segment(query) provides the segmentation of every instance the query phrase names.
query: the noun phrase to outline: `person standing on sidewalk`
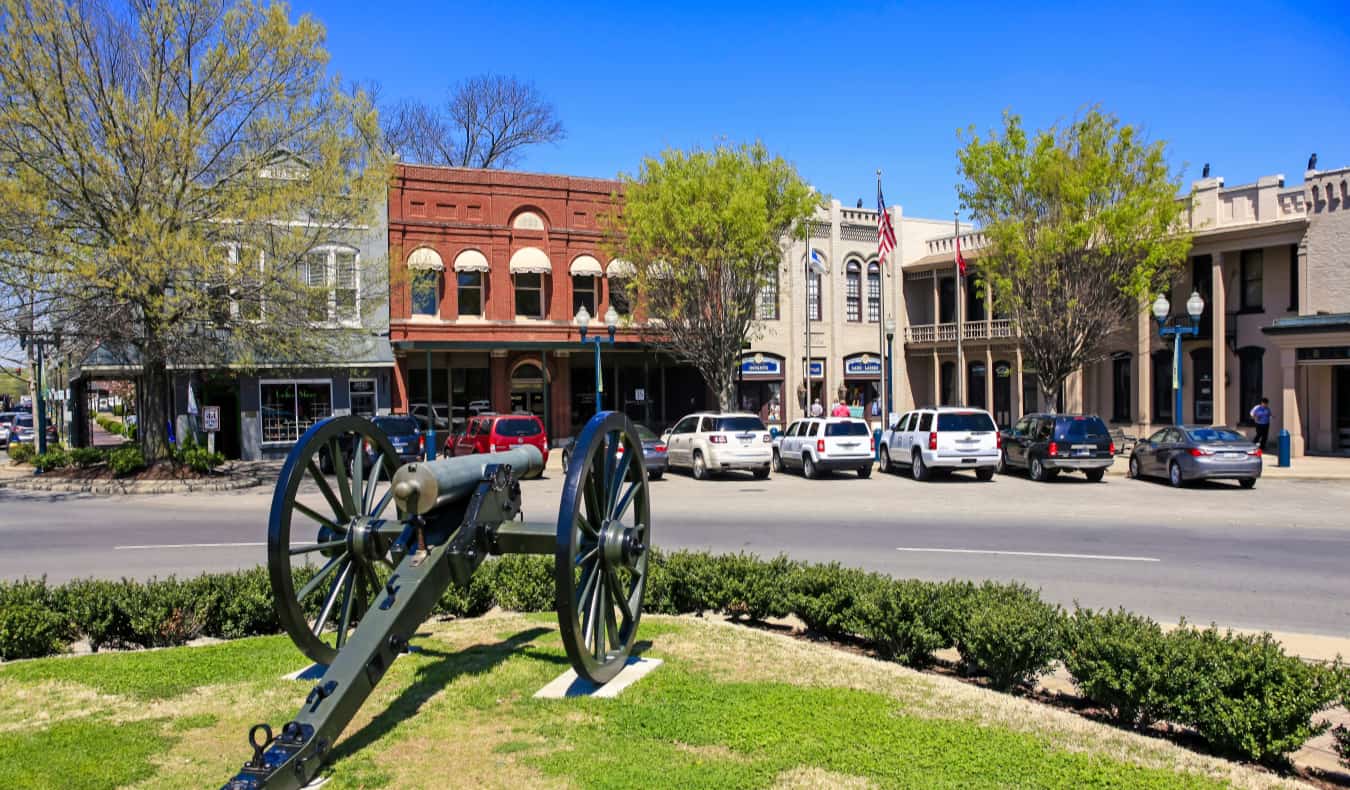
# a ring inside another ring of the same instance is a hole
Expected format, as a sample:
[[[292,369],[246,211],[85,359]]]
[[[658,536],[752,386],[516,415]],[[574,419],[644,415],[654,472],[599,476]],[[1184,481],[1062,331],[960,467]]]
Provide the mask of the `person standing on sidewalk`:
[[[1271,415],[1268,398],[1262,397],[1259,403],[1251,409],[1249,413],[1256,426],[1256,431],[1253,440],[1260,448],[1264,449],[1268,439]]]

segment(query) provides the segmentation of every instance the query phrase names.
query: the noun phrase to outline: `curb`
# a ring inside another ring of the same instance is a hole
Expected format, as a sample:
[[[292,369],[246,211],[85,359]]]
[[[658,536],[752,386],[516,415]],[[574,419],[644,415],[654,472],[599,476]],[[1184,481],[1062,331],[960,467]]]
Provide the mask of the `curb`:
[[[0,487],[15,490],[47,492],[82,493],[101,495],[118,495],[227,492],[262,485],[262,478],[251,477],[221,481],[183,481],[179,480],[118,482],[106,480],[83,481],[51,479],[28,479],[16,478],[0,482]]]

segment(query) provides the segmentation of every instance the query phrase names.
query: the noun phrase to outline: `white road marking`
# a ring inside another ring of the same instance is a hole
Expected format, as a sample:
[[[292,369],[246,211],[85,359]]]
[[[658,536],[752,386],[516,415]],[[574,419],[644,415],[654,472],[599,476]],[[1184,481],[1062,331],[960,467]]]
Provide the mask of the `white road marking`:
[[[899,547],[896,551],[923,553],[941,553],[1014,556],[1049,558],[1139,562],[1161,562],[1160,558],[1134,556],[1031,552],[1023,551],[986,550],[942,548]]]
[[[115,546],[113,550],[142,550],[165,549],[212,548],[237,547],[258,547],[268,545],[263,542],[235,542],[233,543],[206,543],[182,544],[127,545]]]

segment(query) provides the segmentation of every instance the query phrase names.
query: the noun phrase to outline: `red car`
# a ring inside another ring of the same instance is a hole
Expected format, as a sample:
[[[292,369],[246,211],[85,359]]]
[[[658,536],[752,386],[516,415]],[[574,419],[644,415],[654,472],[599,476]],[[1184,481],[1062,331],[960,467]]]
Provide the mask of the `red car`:
[[[448,437],[444,449],[446,455],[453,456],[505,451],[526,444],[533,445],[541,451],[545,463],[548,458],[548,445],[543,424],[539,418],[530,414],[515,414],[511,415],[480,415],[469,419],[465,433]]]

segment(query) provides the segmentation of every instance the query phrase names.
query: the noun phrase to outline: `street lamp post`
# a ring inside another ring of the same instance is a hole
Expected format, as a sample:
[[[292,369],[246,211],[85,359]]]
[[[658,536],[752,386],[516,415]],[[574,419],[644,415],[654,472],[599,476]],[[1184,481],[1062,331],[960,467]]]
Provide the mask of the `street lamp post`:
[[[893,340],[896,330],[896,323],[893,317],[887,317],[884,323],[885,334],[886,338],[884,408],[882,417],[883,425],[889,427],[889,417],[893,410],[893,401],[892,397],[893,389],[893,365],[892,356]]]
[[[19,332],[20,349],[26,348],[30,344],[34,347],[35,357],[35,382],[36,396],[34,404],[35,440],[38,455],[46,453],[46,401],[43,378],[45,363],[46,348],[50,346],[58,350],[61,346],[61,336],[63,327],[59,324],[54,324],[45,337],[29,330]]]
[[[1181,344],[1184,336],[1197,336],[1199,332],[1199,321],[1204,312],[1205,302],[1197,291],[1193,291],[1185,304],[1189,323],[1183,316],[1169,317],[1171,306],[1165,294],[1160,294],[1152,305],[1152,310],[1159,329],[1159,336],[1164,340],[1170,336],[1173,340],[1174,349],[1173,370],[1174,418],[1175,424],[1183,424]]]
[[[603,385],[601,365],[601,344],[605,338],[597,335],[591,338],[594,349],[595,381],[595,409],[598,414],[601,410],[601,400],[603,389]],[[588,326],[591,319],[590,313],[583,304],[578,310],[574,319],[578,327],[580,339],[583,344],[587,342]],[[609,343],[613,344],[619,317],[612,304],[606,312],[604,318]]]

